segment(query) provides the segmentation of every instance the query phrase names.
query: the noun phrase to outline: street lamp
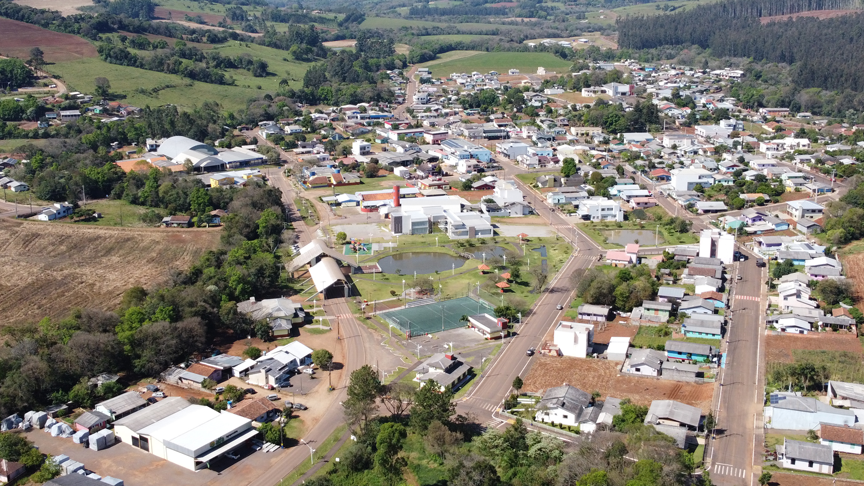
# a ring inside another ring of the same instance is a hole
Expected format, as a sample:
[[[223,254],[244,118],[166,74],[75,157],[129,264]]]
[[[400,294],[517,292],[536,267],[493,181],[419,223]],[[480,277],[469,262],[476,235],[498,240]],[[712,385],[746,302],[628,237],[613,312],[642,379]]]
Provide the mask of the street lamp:
[[[392,329],[394,326],[393,324],[389,324],[389,336],[392,337]]]
[[[438,237],[435,238],[436,242],[436,247],[438,247]]]
[[[405,297],[405,281],[403,278],[402,283],[402,294],[403,300]]]
[[[310,464],[314,466],[314,455],[315,449],[310,446],[305,440],[301,439],[300,441],[309,448],[310,452]]]
[[[418,343],[414,343],[417,348],[417,358],[419,361],[420,357],[420,350],[423,346]]]

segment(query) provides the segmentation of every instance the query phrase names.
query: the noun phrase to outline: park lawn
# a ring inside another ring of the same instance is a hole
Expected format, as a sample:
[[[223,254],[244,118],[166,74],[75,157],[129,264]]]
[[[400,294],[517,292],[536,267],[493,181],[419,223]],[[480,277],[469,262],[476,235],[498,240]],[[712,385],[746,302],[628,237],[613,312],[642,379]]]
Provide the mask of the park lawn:
[[[325,456],[336,444],[347,429],[347,425],[340,425],[335,431],[317,446],[313,457],[321,458]],[[293,472],[281,480],[278,486],[291,486],[301,478],[313,465],[304,460]]]
[[[298,439],[298,440],[303,437],[306,431],[306,427],[303,420],[295,417],[289,420],[285,425],[283,432],[284,436],[289,438]]]
[[[14,150],[23,145],[30,144],[37,145],[35,146],[40,147],[48,141],[45,139],[7,139],[5,140],[0,140],[0,152],[7,153],[13,152]]]
[[[856,459],[852,459],[847,456],[843,456],[841,459],[841,468],[839,472],[834,472],[836,477],[846,478],[859,481],[864,480],[864,460]]]
[[[515,175],[519,180],[533,189],[536,190],[534,187],[537,178],[544,175],[560,175],[560,171],[549,171],[545,172],[534,172],[522,173]]]
[[[534,52],[484,52],[462,58],[435,64],[426,64],[420,65],[428,67],[434,77],[448,77],[452,72],[460,73],[477,71],[483,73],[494,71],[506,73],[510,69],[517,69],[524,73],[535,73],[538,67],[544,67],[549,72],[567,73],[572,63],[564,60],[550,53]]]

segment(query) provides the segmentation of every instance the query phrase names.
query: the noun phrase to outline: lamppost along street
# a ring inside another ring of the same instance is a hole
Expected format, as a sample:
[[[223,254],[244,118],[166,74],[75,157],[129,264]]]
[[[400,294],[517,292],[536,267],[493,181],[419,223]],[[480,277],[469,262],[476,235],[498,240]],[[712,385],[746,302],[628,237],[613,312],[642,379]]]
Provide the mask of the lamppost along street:
[[[310,452],[310,464],[314,466],[314,455],[315,449],[310,446],[305,440],[301,439],[300,441],[309,448]]]

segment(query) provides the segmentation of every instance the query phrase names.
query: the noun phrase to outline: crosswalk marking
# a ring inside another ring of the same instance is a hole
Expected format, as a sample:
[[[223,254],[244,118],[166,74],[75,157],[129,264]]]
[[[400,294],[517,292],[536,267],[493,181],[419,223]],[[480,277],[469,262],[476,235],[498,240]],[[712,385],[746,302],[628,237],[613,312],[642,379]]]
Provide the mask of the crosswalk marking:
[[[758,301],[762,300],[758,297],[752,296],[745,296],[737,295],[736,294],[735,299],[748,300],[754,301]]]
[[[746,473],[744,469],[725,464],[718,463],[712,466],[713,471],[710,471],[714,474],[744,478]]]

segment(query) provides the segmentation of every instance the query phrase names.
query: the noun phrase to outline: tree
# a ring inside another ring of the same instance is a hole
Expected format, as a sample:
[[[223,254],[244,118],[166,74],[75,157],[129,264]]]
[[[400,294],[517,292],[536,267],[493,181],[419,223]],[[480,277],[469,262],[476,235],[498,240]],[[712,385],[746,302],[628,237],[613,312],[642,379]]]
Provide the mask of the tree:
[[[34,68],[39,69],[45,64],[44,56],[44,52],[38,47],[32,47],[29,53],[30,57],[29,62]]]
[[[796,272],[796,270],[793,261],[790,259],[786,259],[783,261],[776,265],[772,270],[771,274],[774,279],[779,279],[786,275],[788,275]]]
[[[271,208],[267,208],[262,213],[257,223],[258,227],[258,236],[262,239],[269,239],[278,236],[282,231],[284,227],[281,214],[278,213]]]
[[[823,279],[817,285],[816,290],[823,301],[830,306],[836,305],[843,301],[852,299],[853,289],[851,282],[847,280]]]
[[[513,381],[512,383],[512,387],[517,391],[518,394],[519,390],[523,387],[523,381],[520,376],[516,376]]]
[[[425,436],[427,449],[438,456],[442,460],[446,459],[447,454],[453,449],[459,446],[462,442],[462,435],[457,432],[451,431],[447,426],[436,420],[430,423]]]
[[[433,421],[437,421],[445,424],[449,423],[451,418],[455,412],[455,405],[452,400],[454,395],[449,385],[442,391],[440,387],[435,381],[430,379],[425,382],[416,393],[414,399],[414,404],[411,409],[410,422],[411,427],[419,432],[425,432]]]
[[[648,407],[631,404],[624,404],[620,405],[621,413],[613,418],[613,426],[615,430],[625,432],[632,426],[640,426],[643,424],[648,412]]]
[[[235,405],[243,399],[245,395],[245,390],[234,385],[229,384],[224,387],[223,393],[222,391],[221,396],[224,400],[229,400]]]
[[[24,436],[17,432],[9,431],[11,432],[6,432],[0,433],[0,458],[16,462],[20,461],[22,456],[26,454],[32,447],[28,440]]]
[[[93,390],[90,386],[86,377],[84,377],[74,386],[73,386],[69,393],[69,400],[85,408],[91,408],[93,404],[94,398]]]
[[[204,222],[205,217],[204,215],[212,211],[210,193],[205,189],[200,187],[193,190],[190,196],[190,201],[191,209],[197,217],[196,220],[196,227],[200,227]]]
[[[704,422],[704,425],[706,436],[710,435],[712,430],[716,427],[716,420],[712,412],[709,412]]]
[[[208,378],[205,378],[201,383],[201,387],[207,390],[211,390],[216,387],[217,383],[213,380]]]
[[[473,461],[468,464],[460,461],[450,468],[448,476],[450,486],[500,486],[502,483],[500,478],[494,465],[485,459],[479,459],[472,456]]]
[[[413,404],[415,394],[417,390],[414,386],[408,383],[400,382],[394,382],[387,386],[383,392],[381,398],[382,403],[391,415],[398,418],[402,417]]]
[[[397,484],[402,477],[402,470],[407,464],[405,458],[399,456],[405,439],[407,436],[407,432],[401,424],[391,423],[387,423],[382,425],[376,439],[377,450],[375,454],[374,460],[376,468],[379,471],[389,484]]]
[[[109,80],[104,77],[97,77],[94,79],[95,89],[95,93],[99,96],[106,97],[110,94],[110,90],[111,86]]]
[[[336,240],[338,244],[342,244],[346,242],[347,240],[347,235],[345,232],[341,231],[336,234]]]
[[[249,359],[256,360],[262,355],[262,350],[259,348],[254,346],[250,346],[243,351],[243,356]]]
[[[762,486],[766,486],[769,484],[773,477],[771,473],[767,471],[763,471],[759,478],[758,479],[759,484]]]
[[[606,471],[596,469],[592,469],[589,473],[580,478],[576,483],[576,486],[609,486],[609,480]]]
[[[333,357],[332,353],[325,349],[320,349],[313,351],[312,356],[313,363],[321,369],[326,369],[328,372],[328,380],[330,377],[331,366],[333,361]],[[332,383],[329,385],[332,390]]]
[[[365,365],[351,373],[347,392],[348,398],[343,401],[344,414],[350,426],[355,427],[359,426],[361,431],[364,430],[369,420],[377,411],[376,400],[384,389],[377,374],[370,365]]]

